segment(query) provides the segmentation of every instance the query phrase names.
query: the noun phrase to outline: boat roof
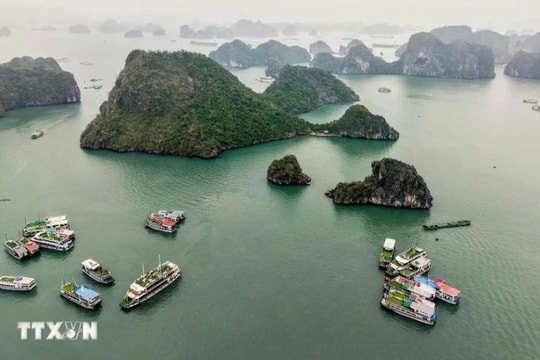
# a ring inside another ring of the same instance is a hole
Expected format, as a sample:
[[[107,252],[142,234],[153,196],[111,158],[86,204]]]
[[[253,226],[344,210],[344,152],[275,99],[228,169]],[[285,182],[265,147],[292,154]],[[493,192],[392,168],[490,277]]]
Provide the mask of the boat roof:
[[[135,282],[130,285],[130,289],[134,289],[132,290],[139,292],[143,292],[146,288],[141,286]]]
[[[99,268],[100,267],[100,263],[92,259],[87,259],[80,263],[82,264],[82,265],[91,270],[95,270]]]
[[[417,267],[422,267],[426,265],[432,261],[425,255],[415,259],[412,263],[413,265]]]
[[[439,279],[435,279],[434,281],[441,289],[444,293],[447,293],[453,296],[456,296],[460,295],[460,290],[457,289],[447,283],[446,282],[446,281]]]
[[[84,285],[77,285],[75,289],[76,294],[77,294],[86,299],[89,300],[100,296],[101,295],[97,292],[89,288]]]
[[[0,281],[7,281],[11,279],[14,279],[14,282],[16,282],[20,284],[30,284],[35,281],[35,279],[30,277],[20,276],[22,275],[15,276],[7,275],[3,275],[1,276],[0,277]]]
[[[45,220],[48,226],[55,226],[66,225],[68,222],[67,216],[64,215],[60,216],[46,217]]]
[[[384,242],[383,247],[384,248],[388,250],[392,250],[394,249],[396,240],[395,239],[387,238],[386,238]]]

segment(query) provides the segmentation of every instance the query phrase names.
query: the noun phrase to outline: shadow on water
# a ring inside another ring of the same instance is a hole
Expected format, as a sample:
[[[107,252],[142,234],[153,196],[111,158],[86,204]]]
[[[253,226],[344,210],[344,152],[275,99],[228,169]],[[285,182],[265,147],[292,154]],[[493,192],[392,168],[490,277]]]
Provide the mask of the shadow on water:
[[[413,237],[418,238],[417,234],[423,231],[422,225],[424,224],[429,216],[429,210],[423,209],[410,209],[396,208],[373,205],[335,205],[334,210],[336,217],[347,219],[360,219],[364,225],[365,229],[378,238],[387,237]]]
[[[286,198],[290,200],[294,200],[300,198],[306,191],[309,186],[297,185],[278,185],[271,182],[267,180],[267,186],[269,190],[280,197]]]
[[[384,156],[395,143],[395,141],[379,140],[371,140],[354,138],[338,137],[325,138],[332,143],[332,144],[341,149],[344,154],[356,157],[371,157],[375,160],[380,160],[379,156]]]

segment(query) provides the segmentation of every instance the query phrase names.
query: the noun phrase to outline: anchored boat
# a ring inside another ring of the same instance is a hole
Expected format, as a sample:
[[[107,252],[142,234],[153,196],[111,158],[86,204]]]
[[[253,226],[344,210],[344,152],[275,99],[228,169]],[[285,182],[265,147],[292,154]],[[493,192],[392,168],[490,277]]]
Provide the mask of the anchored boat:
[[[394,259],[386,269],[386,274],[389,276],[397,276],[400,272],[408,267],[410,263],[421,256],[426,254],[425,250],[416,246],[414,246],[396,256]]]
[[[50,230],[39,232],[31,239],[36,243],[42,248],[49,249],[59,251],[67,251],[72,249],[74,245],[74,238],[72,230],[60,229],[65,231],[57,231],[54,229],[48,229]]]
[[[101,295],[97,292],[84,285],[77,285],[75,281],[65,283],[62,279],[62,285],[60,291],[60,295],[66,299],[82,307],[89,309],[94,309],[102,302]]]
[[[436,297],[441,300],[455,305],[459,304],[461,296],[461,291],[447,283],[445,280],[438,279],[432,280],[424,276],[415,276],[414,279],[415,281],[429,286],[436,290]]]
[[[6,252],[16,259],[21,260],[24,258],[28,257],[30,255],[27,249],[18,241],[12,240],[8,240],[4,242],[4,247],[6,251]]]
[[[383,245],[383,248],[380,255],[379,260],[379,267],[383,268],[387,268],[393,259],[395,247],[395,245],[396,239],[386,238]]]
[[[523,102],[525,103],[536,104],[537,102],[537,100],[533,98],[527,98],[523,99]]]
[[[431,266],[431,260],[428,256],[424,254],[410,262],[408,266],[400,270],[399,274],[409,279],[413,278],[414,276],[423,274],[429,271]]]
[[[436,289],[435,289],[427,284],[414,280],[408,279],[402,276],[396,276],[384,284],[384,288],[387,290],[394,288],[408,292],[412,294],[415,294],[427,300],[431,301],[435,299],[436,293]]]
[[[158,266],[145,274],[143,266],[143,274],[132,283],[129,288],[120,304],[121,307],[126,310],[141,304],[160,292],[182,276],[182,273],[177,265],[169,261],[162,263],[160,262]]]
[[[109,284],[115,281],[109,269],[103,266],[98,262],[92,259],[85,259],[81,264],[83,273],[90,277],[92,279],[100,283],[105,284]]]
[[[145,221],[145,226],[149,228],[154,230],[163,232],[172,233],[176,231],[180,225],[180,222],[185,219],[185,215],[184,211],[176,210],[159,210],[159,211],[151,213],[148,215]]]
[[[435,325],[437,317],[435,311],[435,305],[434,303],[419,296],[405,291],[391,287],[385,291],[381,300],[381,306],[382,306],[398,314],[417,321],[430,325]]]
[[[27,223],[23,230],[23,237],[31,237],[42,231],[44,231],[53,228],[59,229],[61,228],[70,229],[68,218],[64,215],[59,216],[54,216],[46,217],[42,220],[39,219],[31,223]]]
[[[445,228],[457,227],[464,226],[468,226],[471,224],[471,220],[460,220],[458,221],[442,223],[428,224],[424,224],[423,227],[426,230],[435,230]]]
[[[32,139],[36,139],[42,136],[43,136],[44,132],[41,130],[36,130],[32,133],[31,138]]]
[[[34,278],[21,276],[14,276],[0,275],[0,289],[4,290],[15,291],[30,291],[36,286],[36,282]]]

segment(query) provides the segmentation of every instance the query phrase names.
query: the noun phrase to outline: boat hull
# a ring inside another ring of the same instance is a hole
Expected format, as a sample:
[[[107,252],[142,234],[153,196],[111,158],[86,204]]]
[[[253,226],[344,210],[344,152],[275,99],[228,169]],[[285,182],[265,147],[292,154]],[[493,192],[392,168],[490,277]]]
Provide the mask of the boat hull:
[[[180,225],[175,225],[174,227],[170,228],[165,227],[154,223],[149,221],[145,221],[145,226],[153,230],[162,232],[167,233],[173,233],[177,231],[179,226]]]
[[[62,290],[61,289],[60,296],[69,301],[77,305],[87,309],[94,310],[100,305],[101,305],[101,300],[95,303],[82,302],[68,293]]]
[[[436,318],[432,318],[422,315],[415,313],[411,310],[405,309],[393,304],[386,301],[386,299],[381,299],[381,306],[391,311],[400,315],[419,322],[429,325],[435,325],[436,321]]]
[[[28,287],[13,287],[0,284],[0,290],[13,291],[21,292],[25,292],[33,290],[36,286],[36,284],[35,283]]]

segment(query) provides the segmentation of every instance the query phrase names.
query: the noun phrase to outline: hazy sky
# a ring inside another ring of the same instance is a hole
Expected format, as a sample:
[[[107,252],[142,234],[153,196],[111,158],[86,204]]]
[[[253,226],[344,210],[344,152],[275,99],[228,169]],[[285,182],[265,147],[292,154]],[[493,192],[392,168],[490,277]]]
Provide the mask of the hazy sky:
[[[242,18],[272,22],[284,21],[295,22],[342,22],[359,21],[365,24],[379,23],[383,22],[400,25],[406,24],[428,28],[445,25],[467,24],[474,28],[487,27],[501,31],[511,28],[519,29],[529,28],[540,32],[540,0],[448,0],[444,1],[430,0],[411,0],[407,1],[391,0],[233,0],[47,0],[0,0],[0,26],[6,24],[25,23],[31,20],[40,24],[54,24],[63,19],[69,23],[77,22],[88,24],[101,21],[107,18],[113,18],[121,22],[154,22],[172,26],[195,22],[214,23],[230,23]]]

